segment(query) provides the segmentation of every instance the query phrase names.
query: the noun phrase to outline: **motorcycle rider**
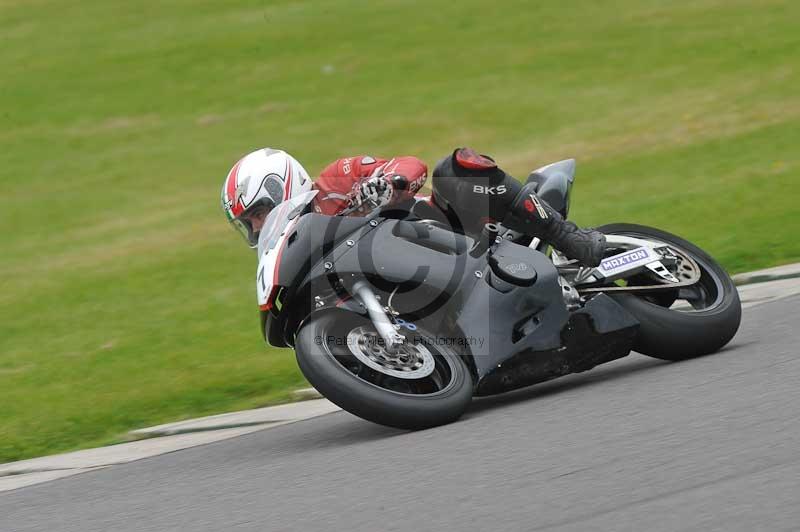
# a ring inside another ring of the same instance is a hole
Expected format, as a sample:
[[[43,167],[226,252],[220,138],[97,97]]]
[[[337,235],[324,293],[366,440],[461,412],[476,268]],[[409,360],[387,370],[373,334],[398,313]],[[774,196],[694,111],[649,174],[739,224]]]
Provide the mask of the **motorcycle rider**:
[[[314,184],[300,163],[284,151],[266,148],[250,153],[237,162],[228,174],[222,189],[222,206],[229,220],[253,248],[257,246],[259,233],[270,210],[280,203],[298,194],[314,189],[319,191],[313,202],[314,211],[328,216],[346,212],[358,215],[375,208],[396,205],[410,199],[421,189],[427,178],[427,166],[416,157],[406,156],[384,159],[367,156],[345,157],[329,164]],[[539,238],[584,265],[595,266],[602,261],[606,237],[598,231],[579,228],[535,195],[535,183],[522,184],[498,167],[493,159],[467,148],[459,148],[436,164],[432,176],[432,193],[428,204],[443,213],[450,222],[460,226],[467,232],[478,232],[487,221],[500,221],[505,227]]]

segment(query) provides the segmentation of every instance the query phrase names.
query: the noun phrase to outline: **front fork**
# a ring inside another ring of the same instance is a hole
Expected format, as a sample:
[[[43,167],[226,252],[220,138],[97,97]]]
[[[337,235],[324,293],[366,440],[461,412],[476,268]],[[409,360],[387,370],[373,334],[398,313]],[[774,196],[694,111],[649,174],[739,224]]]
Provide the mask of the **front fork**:
[[[405,337],[399,333],[395,325],[393,318],[388,315],[371,289],[366,281],[360,280],[353,285],[353,292],[355,297],[365,308],[377,332],[386,343],[387,349],[391,349],[403,344],[405,341]]]

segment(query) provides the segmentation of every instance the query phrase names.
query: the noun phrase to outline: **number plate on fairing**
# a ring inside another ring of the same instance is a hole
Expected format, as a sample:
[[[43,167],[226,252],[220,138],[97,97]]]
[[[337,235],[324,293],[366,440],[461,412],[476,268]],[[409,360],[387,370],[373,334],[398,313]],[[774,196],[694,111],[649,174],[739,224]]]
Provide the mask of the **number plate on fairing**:
[[[652,249],[644,247],[639,247],[604,259],[596,269],[606,277],[612,277],[619,274],[645,265],[661,259]]]

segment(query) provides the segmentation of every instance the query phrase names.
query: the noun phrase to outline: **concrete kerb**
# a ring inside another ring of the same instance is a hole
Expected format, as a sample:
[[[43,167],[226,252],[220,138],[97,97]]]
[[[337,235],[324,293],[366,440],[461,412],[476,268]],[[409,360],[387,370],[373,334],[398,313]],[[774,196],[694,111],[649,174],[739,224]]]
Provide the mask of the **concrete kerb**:
[[[315,399],[270,407],[230,413],[144,428],[132,431],[132,437],[143,438],[137,441],[8,463],[0,465],[0,492],[16,489],[81,473],[215,442],[319,416],[340,410],[337,406],[325,399]]]
[[[795,263],[777,267],[734,275],[733,279],[735,283],[740,286],[745,285],[761,283],[780,280],[791,279],[800,277],[800,263]]]

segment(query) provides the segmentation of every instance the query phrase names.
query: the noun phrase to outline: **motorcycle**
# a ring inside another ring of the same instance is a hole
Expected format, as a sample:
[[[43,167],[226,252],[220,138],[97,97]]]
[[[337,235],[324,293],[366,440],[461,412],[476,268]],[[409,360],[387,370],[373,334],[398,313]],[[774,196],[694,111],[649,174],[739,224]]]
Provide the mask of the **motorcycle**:
[[[419,201],[405,209],[378,209],[363,217],[324,216],[310,211],[316,190],[281,203],[270,213],[259,238],[257,284],[262,333],[269,345],[294,348],[300,371],[322,395],[349,412],[375,423],[406,429],[421,429],[456,421],[474,397],[502,393],[591,368],[627,356],[632,350],[657,358],[676,361],[716,352],[733,338],[741,321],[741,305],[735,285],[724,269],[701,248],[668,232],[640,225],[616,223],[597,228],[607,235],[607,255],[598,267],[586,267],[568,259],[545,243],[489,222],[479,234],[468,234],[449,223],[427,202]],[[527,180],[536,183],[536,194],[567,217],[576,163],[570,159],[536,169]]]

